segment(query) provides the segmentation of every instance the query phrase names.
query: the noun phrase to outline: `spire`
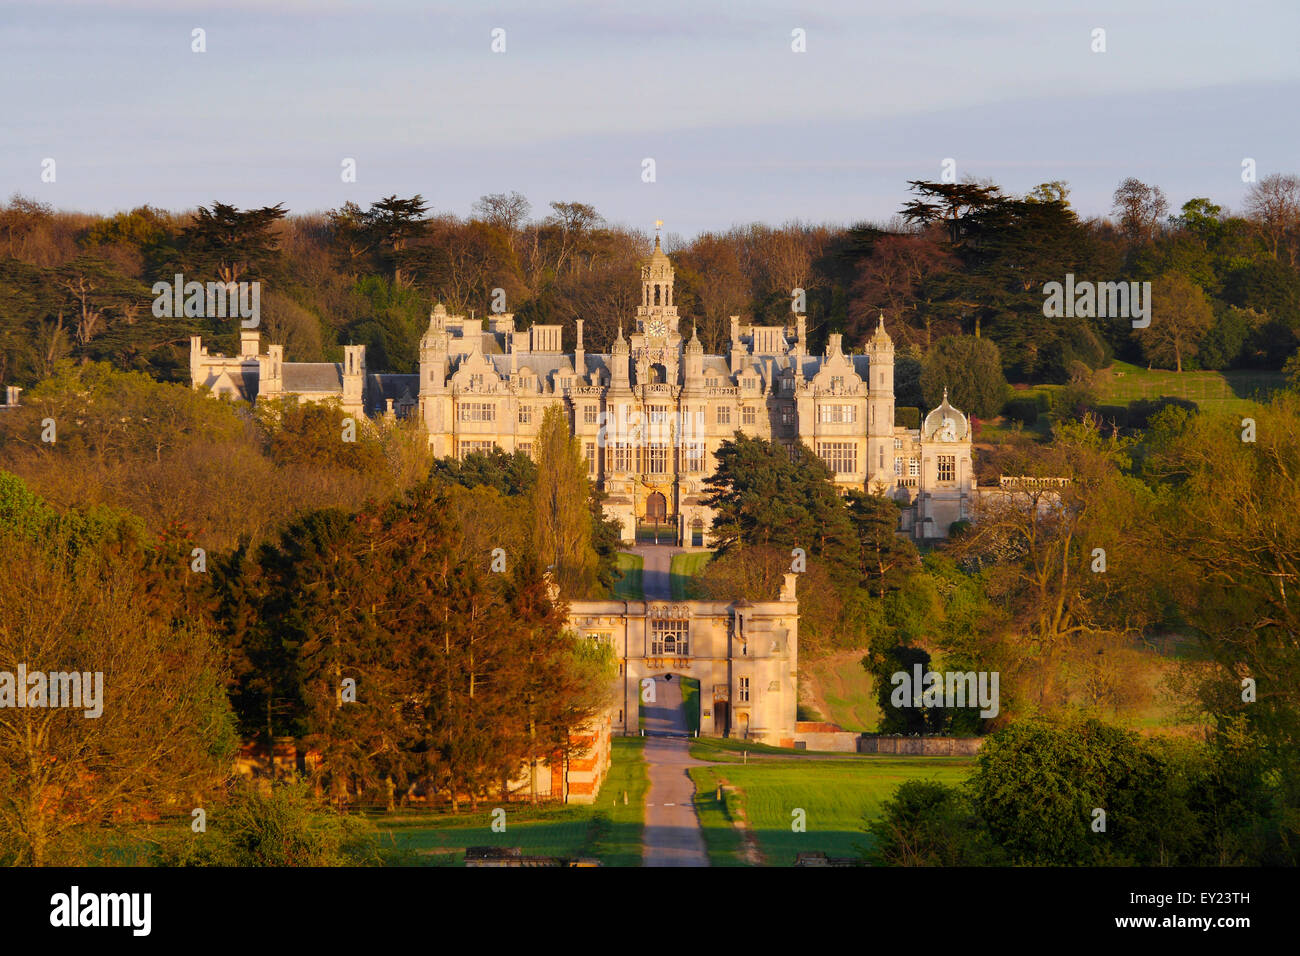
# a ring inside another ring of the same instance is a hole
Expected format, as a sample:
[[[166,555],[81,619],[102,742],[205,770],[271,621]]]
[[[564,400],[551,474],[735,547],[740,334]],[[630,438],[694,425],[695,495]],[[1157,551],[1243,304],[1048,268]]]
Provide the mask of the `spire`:
[[[948,405],[948,389],[946,384],[943,391],[942,405]]]

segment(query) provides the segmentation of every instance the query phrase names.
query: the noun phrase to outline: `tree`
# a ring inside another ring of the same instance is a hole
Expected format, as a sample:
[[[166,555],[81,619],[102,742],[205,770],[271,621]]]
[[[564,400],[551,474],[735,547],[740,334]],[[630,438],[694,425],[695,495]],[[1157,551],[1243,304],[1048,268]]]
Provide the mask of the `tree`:
[[[1210,329],[1214,319],[1213,310],[1200,287],[1176,272],[1158,277],[1151,285],[1151,319],[1148,328],[1135,330],[1149,363],[1173,367],[1180,373],[1183,369],[1183,359],[1196,357],[1201,339]]]
[[[841,582],[855,579],[857,572],[854,531],[844,502],[837,492],[830,468],[804,445],[798,445],[796,462],[783,445],[737,433],[733,439],[723,441],[715,454],[718,470],[704,482],[709,495],[704,504],[716,510],[712,531],[717,545],[715,561],[753,547],[769,547],[789,552],[800,547],[808,557],[823,559],[829,573]]]
[[[1168,202],[1159,186],[1150,186],[1130,176],[1121,182],[1113,195],[1112,213],[1118,217],[1120,230],[1130,240],[1151,240],[1166,217]]]
[[[413,242],[423,236],[427,229],[427,221],[424,217],[429,207],[419,193],[412,197],[403,199],[393,195],[372,203],[363,220],[364,232],[371,237],[373,246],[384,249],[392,270],[394,284],[399,287],[410,283],[405,271],[413,251],[410,247]]]
[[[849,515],[858,538],[860,586],[869,590],[878,598],[883,600],[886,594],[901,588],[908,576],[920,569],[920,560],[914,543],[897,535],[900,517],[900,506],[891,498],[852,490],[847,497]]]
[[[579,443],[571,435],[566,412],[558,403],[546,407],[534,446],[537,474],[531,493],[531,508],[535,518],[533,544],[538,556],[551,567],[555,581],[566,595],[579,596],[594,590],[597,572],[597,560],[592,541],[592,515],[589,505],[590,483]]]
[[[1192,860],[1202,827],[1191,807],[1192,795],[1185,759],[1128,731],[1090,719],[1050,722],[1042,719],[1015,723],[984,741],[970,786],[975,809],[1013,865],[1150,865]],[[1098,808],[1105,813],[1105,831],[1092,829]]]
[[[482,195],[474,204],[474,212],[485,221],[505,234],[509,247],[513,253],[518,233],[525,222],[531,209],[531,205],[527,198],[517,191],[513,191],[508,194],[502,193]]]
[[[966,336],[948,336],[937,341],[924,360],[920,383],[929,407],[937,407],[946,388],[951,404],[969,415],[990,418],[999,414],[1010,390],[1003,374],[998,346],[989,339]]]
[[[967,221],[975,214],[993,207],[1003,199],[1000,190],[997,186],[972,183],[938,183],[926,181],[909,181],[910,189],[920,197],[906,202],[900,214],[909,222],[922,225],[942,222],[946,227],[950,244],[958,248],[965,242]]]
[[[29,684],[9,692],[27,694],[28,708],[5,707],[0,713],[0,847],[6,862],[34,866],[78,861],[78,832],[97,825],[194,805],[192,799],[225,778],[236,742],[222,685],[223,661],[208,631],[150,593],[149,555],[132,539],[49,537],[35,544],[0,528],[0,661],[10,674],[24,666]],[[44,676],[76,671],[82,688],[81,707],[30,706],[41,674],[41,699],[50,702]]]
[[[183,229],[178,238],[183,265],[200,275],[216,275],[223,283],[233,283],[248,275],[267,278],[278,264],[279,244],[274,227],[287,214],[283,204],[242,211],[231,205],[215,202],[209,207],[199,207],[190,224]]]
[[[1280,251],[1285,250],[1289,264],[1294,267],[1296,263],[1297,241],[1300,237],[1300,175],[1271,174],[1256,182],[1248,192],[1245,202],[1246,214],[1274,259],[1278,259]]]

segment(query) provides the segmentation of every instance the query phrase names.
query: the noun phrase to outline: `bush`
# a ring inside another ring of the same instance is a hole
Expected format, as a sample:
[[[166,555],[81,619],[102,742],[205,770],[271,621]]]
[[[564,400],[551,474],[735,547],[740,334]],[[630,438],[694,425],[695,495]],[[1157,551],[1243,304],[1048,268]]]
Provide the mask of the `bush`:
[[[883,808],[882,815],[864,828],[874,841],[863,855],[868,864],[894,866],[965,866],[996,865],[1003,861],[1003,854],[993,843],[989,833],[964,791],[935,782],[915,780],[901,784]]]
[[[1127,411],[1127,427],[1142,429],[1147,427],[1152,417],[1167,408],[1174,407],[1185,409],[1192,414],[1196,414],[1199,410],[1198,404],[1188,399],[1171,397],[1163,397],[1155,400],[1141,399],[1130,402]]]
[[[1003,409],[1003,415],[1009,419],[1019,422],[1026,426],[1033,426],[1037,421],[1039,412],[1037,399],[1031,398],[1017,398],[1008,402]]]
[[[368,823],[324,806],[314,798],[306,781],[286,780],[264,787],[253,781],[237,781],[227,802],[208,812],[206,833],[186,833],[164,844],[156,854],[155,863],[162,866],[309,867],[366,865],[378,862],[377,849]]]

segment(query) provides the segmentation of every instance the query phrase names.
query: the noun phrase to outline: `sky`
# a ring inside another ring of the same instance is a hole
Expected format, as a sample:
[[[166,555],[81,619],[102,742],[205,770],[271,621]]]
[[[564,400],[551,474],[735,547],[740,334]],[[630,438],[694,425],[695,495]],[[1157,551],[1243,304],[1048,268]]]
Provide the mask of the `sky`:
[[[1238,209],[1246,190],[1242,162],[1253,159],[1257,175],[1299,171],[1300,5],[1293,0],[1037,2],[793,2],[696,0],[494,3],[225,0],[123,0],[89,3],[7,0],[0,9],[0,197],[22,192],[61,208],[108,213],[145,204],[180,210],[219,200],[245,208],[283,202],[296,213],[421,193],[436,212],[466,216],[482,194],[519,190],[540,218],[551,201],[590,202],[609,221],[647,230],[661,218],[668,233],[686,237],[747,222],[887,222],[908,198],[908,179],[941,179],[948,158],[958,179],[991,179],[1017,195],[1046,180],[1066,180],[1081,216],[1106,216],[1116,184],[1130,175],[1162,187],[1174,209],[1196,195]],[[343,182],[343,162],[355,160],[356,182]],[[193,52],[195,29],[204,30],[205,53]],[[795,30],[803,31],[805,52],[793,51]],[[1093,52],[1101,29],[1106,51]]]

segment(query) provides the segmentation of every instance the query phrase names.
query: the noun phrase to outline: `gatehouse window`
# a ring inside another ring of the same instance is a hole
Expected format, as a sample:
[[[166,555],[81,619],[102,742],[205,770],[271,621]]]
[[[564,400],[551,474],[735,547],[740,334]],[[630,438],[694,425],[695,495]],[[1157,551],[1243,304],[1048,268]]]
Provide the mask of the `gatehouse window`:
[[[742,424],[747,425],[754,425],[756,422],[756,407],[747,405],[742,408]]]
[[[723,425],[729,425],[731,422],[731,406],[719,406],[716,411],[716,419],[718,424]]]
[[[956,460],[955,456],[940,455],[938,458],[938,468],[937,477],[939,482],[953,482],[955,479],[955,464]]]
[[[584,406],[584,424],[596,424],[597,420],[597,406],[592,404],[588,404]]]
[[[655,619],[651,623],[652,628],[651,635],[652,639],[651,656],[688,656],[688,621]]]
[[[739,678],[738,696],[739,702],[746,703],[750,702],[750,678],[746,677]]]

